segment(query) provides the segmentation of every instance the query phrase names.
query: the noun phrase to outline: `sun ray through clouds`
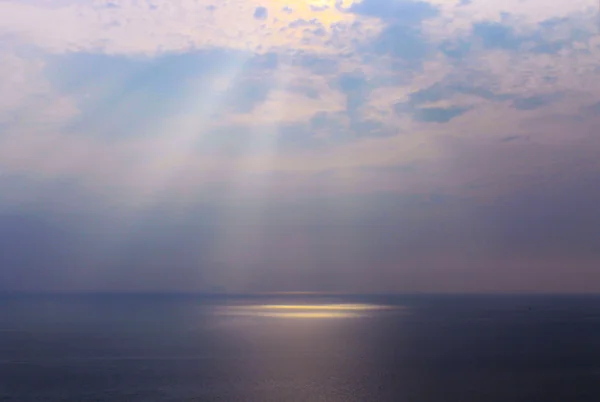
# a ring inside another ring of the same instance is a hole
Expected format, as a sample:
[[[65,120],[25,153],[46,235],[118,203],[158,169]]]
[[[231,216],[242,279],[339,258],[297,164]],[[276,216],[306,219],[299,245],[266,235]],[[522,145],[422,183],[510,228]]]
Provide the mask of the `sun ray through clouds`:
[[[219,74],[207,85],[204,77],[193,77],[187,83],[185,91],[177,101],[181,106],[174,114],[149,131],[150,137],[136,154],[131,172],[122,172],[127,176],[124,180],[125,199],[132,210],[127,219],[117,223],[110,229],[114,234],[110,243],[96,254],[95,264],[90,265],[89,282],[103,275],[101,267],[93,273],[93,266],[118,266],[122,257],[144,229],[148,219],[147,215],[171,200],[173,193],[198,192],[197,186],[202,184],[201,178],[212,173],[197,168],[202,140],[210,128],[210,120],[224,108],[239,77],[245,70],[248,57],[242,57],[219,66]],[[187,201],[194,202],[190,199],[183,198],[177,206],[170,208],[169,217],[176,223],[181,223],[181,219],[185,219]]]
[[[271,200],[270,187],[271,181],[278,173],[273,170],[275,157],[278,153],[278,143],[281,139],[281,128],[286,116],[286,111],[295,106],[285,102],[264,102],[269,105],[267,112],[254,119],[247,143],[237,156],[233,163],[231,176],[227,181],[228,189],[225,198],[228,208],[225,212],[216,253],[218,260],[237,266],[238,281],[250,283],[253,279],[248,268],[260,259],[259,255],[263,249],[266,234],[264,233],[265,215],[268,209],[268,204]],[[271,82],[270,96],[277,96],[287,90],[293,75],[290,58],[292,54],[279,54],[277,66]],[[230,251],[237,250],[235,254]]]

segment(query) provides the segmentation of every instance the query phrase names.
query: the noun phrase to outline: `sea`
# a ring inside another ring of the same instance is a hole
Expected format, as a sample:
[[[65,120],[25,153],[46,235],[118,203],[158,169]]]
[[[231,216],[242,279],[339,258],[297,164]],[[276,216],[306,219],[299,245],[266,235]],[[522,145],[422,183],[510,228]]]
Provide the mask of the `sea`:
[[[238,295],[97,294],[93,295],[6,295],[0,297],[0,401],[240,401],[415,402],[600,401],[600,297],[587,295],[360,295],[282,294]]]

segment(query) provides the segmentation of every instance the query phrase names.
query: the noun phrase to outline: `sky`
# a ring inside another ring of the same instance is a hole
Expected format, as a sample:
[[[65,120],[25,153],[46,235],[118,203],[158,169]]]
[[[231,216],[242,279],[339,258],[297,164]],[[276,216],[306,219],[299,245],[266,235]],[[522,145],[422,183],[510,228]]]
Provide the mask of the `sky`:
[[[0,11],[0,292],[259,292],[306,291],[356,293],[473,292],[600,292],[600,4],[595,0],[339,0],[1,0]]]

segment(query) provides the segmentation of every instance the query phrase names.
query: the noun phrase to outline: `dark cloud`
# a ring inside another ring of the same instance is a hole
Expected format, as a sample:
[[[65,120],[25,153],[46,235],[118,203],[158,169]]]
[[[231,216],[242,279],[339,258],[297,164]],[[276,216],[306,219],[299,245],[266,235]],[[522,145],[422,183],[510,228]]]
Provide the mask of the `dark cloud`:
[[[462,94],[476,96],[486,100],[493,101],[503,101],[511,99],[514,95],[503,93],[496,93],[491,90],[481,86],[474,86],[467,84],[455,84],[449,86],[449,89],[457,92]]]
[[[268,16],[268,9],[262,6],[258,6],[260,7],[256,7],[253,14],[254,18],[258,20],[266,20]]]
[[[555,94],[544,94],[514,99],[512,103],[513,107],[518,110],[532,110],[537,109],[555,102],[561,98],[561,94],[553,93]]]
[[[413,117],[416,121],[427,122],[444,123],[448,122],[457,117],[467,112],[470,109],[466,107],[450,107],[446,108],[436,107],[426,107],[424,108],[419,108],[413,111]]]
[[[558,93],[534,95],[525,97],[520,97],[514,94],[498,93],[484,87],[457,82],[448,81],[448,82],[441,81],[431,86],[415,92],[410,95],[408,101],[396,104],[394,108],[397,114],[410,113],[416,121],[435,122],[441,123],[447,122],[471,109],[471,107],[459,107],[455,106],[447,108],[431,107],[423,107],[424,104],[433,103],[449,99],[458,94],[474,96],[486,100],[494,102],[501,102],[510,100],[514,108],[520,110],[532,110],[546,106],[561,99],[562,95]]]
[[[488,100],[495,101],[499,101],[511,98],[506,95],[500,94],[496,94],[490,90],[481,87],[464,84],[439,82],[427,88],[415,92],[410,95],[407,102],[397,103],[394,107],[396,114],[402,114],[406,113],[411,114],[415,121],[427,122],[446,123],[470,110],[473,107],[467,106],[435,107],[424,107],[423,104],[433,103],[444,100],[450,99],[457,94],[463,94],[476,96]]]
[[[423,103],[432,102],[436,102],[451,97],[454,92],[450,86],[445,86],[440,83],[436,83],[436,84],[424,89],[411,93],[409,97],[409,102],[413,105],[418,105]]]

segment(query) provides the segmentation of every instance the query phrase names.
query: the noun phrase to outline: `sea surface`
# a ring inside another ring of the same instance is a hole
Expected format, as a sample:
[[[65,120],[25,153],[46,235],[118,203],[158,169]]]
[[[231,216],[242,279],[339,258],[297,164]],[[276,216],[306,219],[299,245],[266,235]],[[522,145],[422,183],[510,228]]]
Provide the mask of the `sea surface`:
[[[311,401],[351,402],[488,401],[559,402],[600,401],[600,296],[372,296],[272,295],[227,297],[156,295],[30,296],[0,296],[0,401],[258,401],[262,402]]]

